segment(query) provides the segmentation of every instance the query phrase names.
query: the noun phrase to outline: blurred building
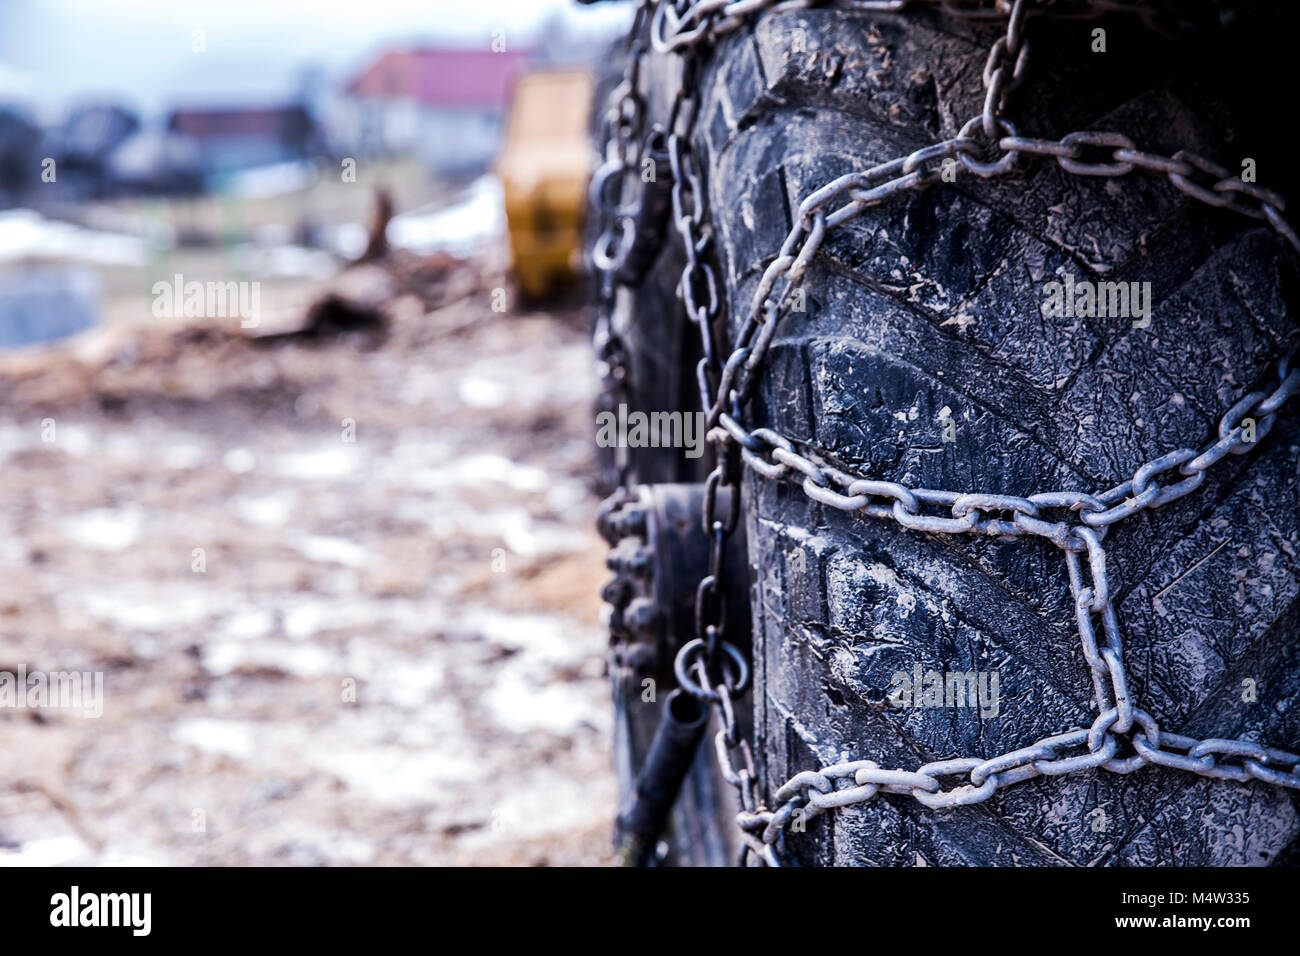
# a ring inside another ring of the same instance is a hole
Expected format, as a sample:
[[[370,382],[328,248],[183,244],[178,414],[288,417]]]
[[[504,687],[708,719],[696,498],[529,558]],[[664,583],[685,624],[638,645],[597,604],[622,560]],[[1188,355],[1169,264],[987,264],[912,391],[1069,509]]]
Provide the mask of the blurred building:
[[[195,144],[200,172],[208,183],[240,170],[308,160],[320,154],[323,148],[320,129],[307,108],[299,104],[285,107],[211,108],[179,109],[169,115],[166,125],[167,133]]]
[[[331,117],[332,135],[338,146],[359,155],[412,154],[442,174],[471,174],[488,168],[499,145],[505,111],[513,84],[531,58],[531,51],[501,51],[458,49],[418,48],[386,51],[349,82]]]
[[[60,195],[65,198],[80,196],[94,197],[104,194],[106,160],[114,150],[141,127],[140,120],[134,112],[122,106],[111,104],[81,105],[69,111],[64,120],[50,131],[43,149],[45,155],[55,160]]]
[[[204,168],[201,151],[196,141],[190,137],[154,129],[145,129],[135,133],[118,146],[108,157],[105,172],[110,190],[116,194],[169,196],[197,194],[204,187]]]

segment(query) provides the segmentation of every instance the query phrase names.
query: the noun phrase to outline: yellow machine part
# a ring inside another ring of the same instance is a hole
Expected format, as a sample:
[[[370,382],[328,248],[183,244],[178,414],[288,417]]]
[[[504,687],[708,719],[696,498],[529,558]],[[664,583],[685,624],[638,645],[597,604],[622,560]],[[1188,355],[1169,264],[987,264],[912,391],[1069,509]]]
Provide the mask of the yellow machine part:
[[[516,82],[503,150],[496,167],[503,186],[514,273],[524,295],[540,299],[574,278],[580,266],[583,215],[591,155],[587,128],[593,87],[591,75],[580,71],[553,71],[525,74]]]

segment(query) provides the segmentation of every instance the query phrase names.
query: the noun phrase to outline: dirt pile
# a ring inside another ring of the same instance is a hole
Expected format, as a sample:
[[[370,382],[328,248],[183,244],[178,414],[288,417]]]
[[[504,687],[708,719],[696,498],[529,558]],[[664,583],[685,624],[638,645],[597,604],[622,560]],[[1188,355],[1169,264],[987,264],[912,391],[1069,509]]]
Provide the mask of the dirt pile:
[[[0,861],[87,863],[604,863],[614,801],[598,598],[604,552],[592,529],[590,351],[576,315],[492,311],[505,289],[498,260],[390,259],[382,265],[355,268],[327,287],[303,287],[294,322],[268,314],[253,335],[231,323],[163,320],[109,329],[58,346],[0,357],[0,671],[102,673],[102,715],[0,707]],[[371,318],[350,324],[324,314],[340,302]]]

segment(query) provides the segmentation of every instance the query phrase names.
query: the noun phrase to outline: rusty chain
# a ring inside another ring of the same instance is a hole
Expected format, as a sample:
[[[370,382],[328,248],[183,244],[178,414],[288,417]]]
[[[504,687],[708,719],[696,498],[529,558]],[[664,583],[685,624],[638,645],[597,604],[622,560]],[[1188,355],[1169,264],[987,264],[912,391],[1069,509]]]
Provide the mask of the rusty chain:
[[[742,415],[783,311],[829,231],[880,203],[940,181],[943,162],[955,162],[982,179],[1019,172],[1022,158],[1051,159],[1073,176],[1120,177],[1136,171],[1163,175],[1178,190],[1201,202],[1265,221],[1299,252],[1300,240],[1283,215],[1286,203],[1277,193],[1241,180],[1213,161],[1183,149],[1168,157],[1140,150],[1129,138],[1115,132],[1075,131],[1056,140],[1022,137],[1003,113],[1009,96],[1022,81],[1029,55],[1024,23],[1034,15],[1094,16],[1117,11],[1135,13],[1154,26],[1157,4],[1091,0],[848,0],[834,5],[881,14],[926,7],[957,17],[1006,19],[1007,30],[990,49],[983,74],[984,108],[953,137],[864,171],[841,176],[806,197],[778,254],[765,270],[729,357],[722,363],[715,340],[719,303],[716,275],[706,261],[709,237],[702,191],[689,144],[695,104],[687,83],[698,68],[698,51],[757,12],[808,8],[813,0],[660,0],[647,21],[651,48],[683,55],[683,76],[667,130],[674,181],[674,216],[688,259],[678,290],[689,317],[700,328],[704,354],[696,373],[718,462],[706,485],[704,525],[711,539],[710,572],[698,586],[696,638],[682,648],[674,665],[680,686],[713,705],[722,728],[714,738],[720,770],[739,795],[742,865],[751,852],[762,863],[780,866],[786,831],[797,818],[803,822],[829,809],[867,802],[881,793],[908,794],[932,809],[981,803],[1001,788],[1041,775],[1059,775],[1095,768],[1126,774],[1152,764],[1232,781],[1258,780],[1300,790],[1300,756],[1247,740],[1195,739],[1164,731],[1130,697],[1103,542],[1109,526],[1142,510],[1160,507],[1199,488],[1209,468],[1228,455],[1244,454],[1272,428],[1279,408],[1300,389],[1300,369],[1291,369],[1291,355],[1277,361],[1277,386],[1248,393],[1222,414],[1217,437],[1200,449],[1180,448],[1144,463],[1125,481],[1096,495],[1068,489],[1021,496],[922,489],[844,472],[770,428],[745,428]],[[762,803],[750,744],[738,732],[731,701],[746,691],[749,677],[745,658],[725,637],[720,563],[726,539],[739,521],[739,465],[764,478],[792,482],[815,502],[928,532],[1043,537],[1064,551],[1082,650],[1091,674],[1099,715],[1089,727],[1068,730],[999,756],[934,761],[912,771],[884,768],[872,760],[849,761],[796,775],[772,793],[773,809]],[[719,490],[731,491],[727,514],[718,515]],[[1048,517],[1053,511],[1073,515],[1078,523]],[[942,778],[965,779],[945,791]]]

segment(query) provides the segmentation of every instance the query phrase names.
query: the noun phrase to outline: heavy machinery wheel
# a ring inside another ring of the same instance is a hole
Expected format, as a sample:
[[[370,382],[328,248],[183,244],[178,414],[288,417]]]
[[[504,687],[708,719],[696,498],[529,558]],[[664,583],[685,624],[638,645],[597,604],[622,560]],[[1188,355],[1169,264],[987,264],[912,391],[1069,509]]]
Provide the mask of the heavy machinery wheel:
[[[1048,489],[1107,490],[1154,456],[1213,438],[1219,415],[1248,390],[1267,386],[1278,358],[1294,348],[1295,253],[1272,231],[1239,215],[1194,201],[1160,176],[1076,177],[1045,161],[1013,179],[986,181],[968,175],[881,203],[828,236],[806,274],[807,310],[780,323],[746,421],[772,427],[841,469],[924,488],[989,491],[1021,496]],[[744,488],[752,582],[755,747],[768,798],[791,775],[851,757],[907,769],[938,759],[1000,754],[1096,717],[1060,550],[1045,542],[924,533],[813,502],[795,486],[747,474]],[[832,179],[952,136],[982,104],[981,66],[1002,25],[952,19],[922,7],[901,16],[818,9],[758,15],[719,42],[705,75],[694,149],[706,158],[708,195],[733,335],[805,196]],[[1254,452],[1225,460],[1193,494],[1115,525],[1106,541],[1132,693],[1163,728],[1193,737],[1250,737],[1293,751],[1300,738],[1299,436],[1292,402]],[[1266,865],[1293,859],[1300,824],[1295,791],[1148,766],[1127,776],[1096,770],[1024,781],[975,806],[933,811],[904,795],[889,795],[817,817],[786,848],[798,862],[823,865]],[[1236,170],[1250,157],[1286,192],[1271,85],[1286,63],[1279,30],[1248,10],[1227,28],[1162,37],[1137,17],[1116,14],[1095,22],[1034,20],[1032,73],[1013,101],[1020,134],[1056,138],[1073,129],[1117,129],[1155,153],[1190,148]],[[1149,328],[1123,318],[1043,318],[1044,284],[1065,277],[1151,283],[1153,311]],[[892,675],[923,671],[997,673],[999,709],[891,707]],[[1093,52],[1096,27],[1105,29],[1106,53]]]

